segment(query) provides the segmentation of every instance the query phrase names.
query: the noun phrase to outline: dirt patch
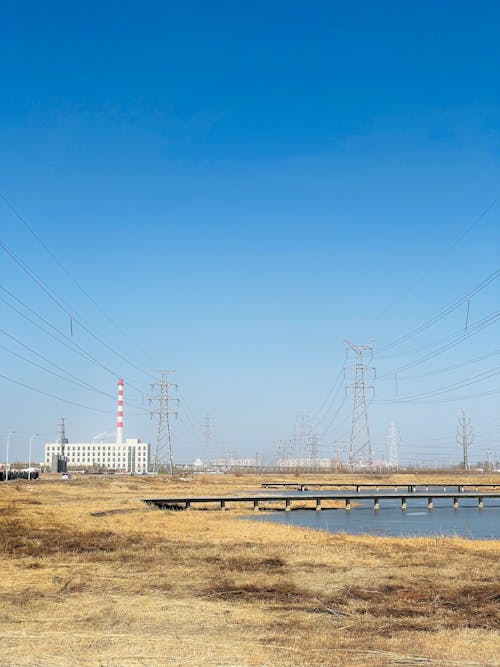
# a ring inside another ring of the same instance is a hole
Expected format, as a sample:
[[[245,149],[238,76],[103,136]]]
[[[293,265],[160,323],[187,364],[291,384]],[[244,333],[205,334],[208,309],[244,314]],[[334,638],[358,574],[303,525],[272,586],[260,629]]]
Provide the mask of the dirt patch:
[[[119,550],[128,549],[138,543],[139,539],[133,536],[124,537],[110,531],[85,531],[80,532],[66,531],[49,527],[44,529],[36,527],[23,525],[15,519],[2,522],[1,529],[2,539],[0,543],[0,553],[6,554],[10,556],[22,557],[29,556],[40,557],[52,554],[79,554],[89,552],[114,552]]]
[[[215,557],[207,557],[205,562],[218,566],[221,570],[247,572],[258,572],[262,571],[273,572],[281,572],[285,566],[285,561],[279,557],[273,558],[267,558],[263,559],[259,558],[254,559],[241,557],[231,557],[226,559],[217,556]]]

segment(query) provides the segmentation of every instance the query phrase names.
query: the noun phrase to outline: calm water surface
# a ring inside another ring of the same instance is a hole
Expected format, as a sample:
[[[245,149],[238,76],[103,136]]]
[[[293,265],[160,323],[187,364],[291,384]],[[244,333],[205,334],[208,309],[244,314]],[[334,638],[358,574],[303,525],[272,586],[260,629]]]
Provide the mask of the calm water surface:
[[[434,508],[428,511],[426,500],[408,498],[406,511],[402,511],[400,500],[381,499],[379,510],[373,510],[373,501],[361,501],[361,505],[353,507],[349,512],[343,509],[333,510],[297,510],[289,512],[274,512],[260,516],[252,517],[252,520],[277,522],[293,526],[300,526],[332,532],[343,532],[356,535],[365,534],[384,536],[412,536],[453,535],[473,539],[500,539],[500,499],[484,499],[484,508],[478,509],[476,499],[459,499],[460,507],[456,511],[452,508],[450,499],[434,499]]]

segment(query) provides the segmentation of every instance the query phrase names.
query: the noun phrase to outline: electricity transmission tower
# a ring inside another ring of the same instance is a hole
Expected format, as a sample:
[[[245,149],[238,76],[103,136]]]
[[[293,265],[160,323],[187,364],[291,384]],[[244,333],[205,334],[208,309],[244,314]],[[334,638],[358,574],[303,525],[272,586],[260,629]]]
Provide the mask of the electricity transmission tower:
[[[206,415],[203,422],[202,427],[202,431],[204,442],[204,450],[205,466],[209,466],[212,458],[211,444],[214,436],[215,431],[214,426],[213,419],[210,415]]]
[[[174,467],[172,451],[170,422],[172,414],[177,417],[177,412],[170,412],[170,401],[176,401],[178,405],[179,399],[170,397],[170,387],[177,389],[177,385],[169,382],[169,375],[175,371],[164,370],[160,370],[160,380],[152,385],[152,391],[157,391],[157,394],[150,399],[150,403],[156,403],[157,407],[151,411],[151,416],[156,415],[158,419],[157,439],[153,464],[153,474],[157,473],[162,460],[168,454],[169,475],[173,476],[174,471]]]
[[[319,455],[318,448],[319,450],[318,440],[318,436],[316,433],[312,433],[308,444],[309,454],[309,466],[316,468],[318,465]]]
[[[293,442],[295,452],[295,456],[297,460],[297,465],[301,465],[307,457],[307,442],[310,432],[310,426],[309,415],[305,414],[299,414],[296,418],[295,432]]]
[[[457,443],[462,446],[463,452],[463,464],[464,470],[469,471],[469,462],[468,451],[469,445],[471,445],[474,439],[473,431],[470,419],[466,418],[465,412],[464,411],[458,421],[457,434]]]
[[[373,463],[373,455],[369,427],[366,394],[367,390],[374,390],[374,386],[366,382],[372,381],[375,375],[375,368],[364,363],[363,355],[369,353],[371,359],[372,347],[368,345],[356,345],[347,340],[343,340],[346,346],[346,358],[351,350],[355,355],[355,364],[344,369],[344,374],[347,370],[354,371],[354,382],[345,388],[353,390],[353,408],[349,456],[350,467],[357,465],[367,465],[371,467]]]
[[[387,438],[389,447],[389,464],[391,468],[397,470],[398,468],[398,455],[400,443],[400,435],[395,423],[391,422],[388,428]]]
[[[289,442],[285,440],[279,440],[276,444],[275,442],[276,447],[277,459],[277,463],[278,467],[286,467],[289,463]]]

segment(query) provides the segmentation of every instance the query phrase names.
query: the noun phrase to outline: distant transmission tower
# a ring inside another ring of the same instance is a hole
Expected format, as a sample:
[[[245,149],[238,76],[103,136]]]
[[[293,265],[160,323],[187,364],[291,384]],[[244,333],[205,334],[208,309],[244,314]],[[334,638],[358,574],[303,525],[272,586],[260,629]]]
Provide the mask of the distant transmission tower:
[[[297,465],[301,465],[307,457],[307,444],[310,433],[310,424],[309,415],[305,414],[299,414],[296,418],[295,432],[293,442],[295,452],[295,456],[297,460]]]
[[[160,371],[160,380],[152,385],[152,390],[158,392],[150,401],[150,403],[156,403],[157,407],[151,411],[151,416],[156,415],[158,419],[157,439],[153,464],[153,474],[157,473],[163,458],[168,455],[169,474],[173,477],[174,467],[171,440],[170,420],[172,415],[177,416],[177,412],[170,412],[170,401],[175,401],[178,403],[179,399],[170,397],[169,395],[171,386],[177,389],[177,385],[169,382],[169,375],[175,371],[164,370]]]
[[[465,412],[464,411],[458,421],[457,432],[457,443],[462,446],[463,454],[463,464],[464,470],[469,471],[469,464],[468,449],[474,439],[473,431],[470,419],[466,418]]]
[[[375,389],[373,385],[367,383],[368,376],[373,379],[375,371],[374,367],[364,364],[363,354],[368,353],[372,354],[372,347],[367,345],[355,345],[348,340],[344,340],[347,356],[350,349],[355,355],[355,364],[344,370],[354,370],[354,382],[345,389],[353,389],[353,408],[349,456],[350,467],[357,465],[367,465],[371,467],[373,463],[373,455],[369,427],[366,397],[366,391]]]
[[[392,469],[397,470],[398,468],[398,455],[400,443],[400,435],[395,423],[391,422],[388,427],[387,438],[388,443],[389,447],[389,464]]]
[[[318,461],[319,457],[318,452],[318,436],[315,432],[310,435],[309,446],[309,465],[315,469],[318,465]]]
[[[212,451],[211,446],[214,436],[215,431],[214,426],[213,419],[210,415],[206,415],[203,422],[202,427],[202,431],[204,442],[204,451],[205,465],[209,466],[212,458]]]

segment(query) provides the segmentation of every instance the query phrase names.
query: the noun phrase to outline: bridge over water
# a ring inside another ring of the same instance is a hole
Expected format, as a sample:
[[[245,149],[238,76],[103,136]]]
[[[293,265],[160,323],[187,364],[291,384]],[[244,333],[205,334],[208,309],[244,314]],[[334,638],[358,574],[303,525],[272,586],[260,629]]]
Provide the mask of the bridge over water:
[[[346,510],[350,510],[352,502],[372,500],[374,509],[380,509],[380,501],[400,499],[402,511],[406,509],[408,498],[425,499],[429,510],[433,509],[433,500],[438,499],[450,499],[450,508],[459,509],[459,499],[476,499],[478,508],[482,508],[485,498],[500,498],[500,492],[491,490],[477,491],[438,491],[429,487],[429,491],[409,490],[401,491],[397,490],[377,492],[370,491],[364,492],[350,490],[324,491],[317,493],[306,491],[297,496],[297,491],[284,491],[273,494],[264,494],[260,492],[238,495],[180,496],[175,496],[143,499],[146,504],[162,509],[191,509],[193,505],[214,507],[220,510],[226,510],[229,506],[252,507],[254,511],[265,510],[272,502],[274,510],[277,503],[281,504],[285,511],[291,511],[293,502],[300,503],[300,509],[304,509],[304,503],[309,503],[317,512],[323,509],[322,503],[326,501],[342,501]],[[360,487],[364,485],[353,485]]]

